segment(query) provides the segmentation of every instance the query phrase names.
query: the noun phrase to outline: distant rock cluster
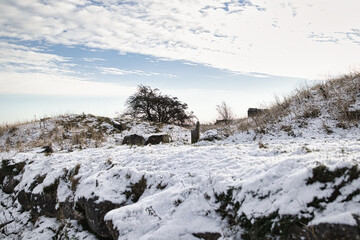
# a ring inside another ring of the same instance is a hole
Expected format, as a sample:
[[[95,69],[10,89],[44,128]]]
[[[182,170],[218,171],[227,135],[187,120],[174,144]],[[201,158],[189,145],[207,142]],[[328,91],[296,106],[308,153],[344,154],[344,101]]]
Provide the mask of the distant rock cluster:
[[[145,138],[143,136],[135,134],[130,135],[126,136],[125,135],[123,142],[121,142],[125,145],[134,145],[138,146],[147,145],[156,145],[162,143],[170,143],[170,137],[168,134],[154,135],[149,136],[147,140],[145,140]]]

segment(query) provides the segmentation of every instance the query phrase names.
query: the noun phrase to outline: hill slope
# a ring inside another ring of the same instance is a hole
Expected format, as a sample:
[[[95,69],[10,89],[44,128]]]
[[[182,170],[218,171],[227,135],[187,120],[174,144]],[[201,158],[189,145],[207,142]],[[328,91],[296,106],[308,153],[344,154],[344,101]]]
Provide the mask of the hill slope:
[[[77,125],[86,125],[85,130],[96,132],[102,126],[103,139],[96,144],[94,139],[85,137],[80,143],[69,142],[72,131],[63,129],[58,121],[65,118],[49,119],[48,129],[43,132],[51,132],[55,127],[66,136],[59,141],[51,140],[54,150],[52,154],[41,153],[41,143],[31,147],[31,142],[40,140],[40,123],[32,123],[3,131],[0,142],[6,151],[1,152],[0,190],[1,210],[4,214],[0,218],[0,237],[7,239],[184,239],[359,239],[360,170],[358,166],[360,160],[359,111],[360,99],[359,76],[355,75],[331,81],[302,91],[271,108],[263,114],[251,119],[246,119],[226,129],[211,130],[222,140],[202,141],[194,145],[189,144],[189,130],[174,126],[154,126],[147,123],[126,122],[121,132],[115,128],[112,120],[101,121],[92,116],[71,116]],[[174,141],[169,144],[139,146],[120,145],[124,136],[135,133],[148,136],[157,132],[169,134]],[[23,141],[21,147],[9,147],[9,142]],[[234,132],[226,138],[224,133]],[[72,132],[80,131],[77,126]]]

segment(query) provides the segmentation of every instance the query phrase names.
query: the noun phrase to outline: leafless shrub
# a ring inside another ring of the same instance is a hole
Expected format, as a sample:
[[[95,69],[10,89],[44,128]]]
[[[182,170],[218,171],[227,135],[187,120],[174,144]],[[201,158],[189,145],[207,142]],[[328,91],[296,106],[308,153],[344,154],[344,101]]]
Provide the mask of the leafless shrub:
[[[218,115],[218,121],[221,121],[225,123],[229,123],[234,119],[234,115],[230,107],[226,102],[222,102],[221,104],[216,106],[216,108]]]

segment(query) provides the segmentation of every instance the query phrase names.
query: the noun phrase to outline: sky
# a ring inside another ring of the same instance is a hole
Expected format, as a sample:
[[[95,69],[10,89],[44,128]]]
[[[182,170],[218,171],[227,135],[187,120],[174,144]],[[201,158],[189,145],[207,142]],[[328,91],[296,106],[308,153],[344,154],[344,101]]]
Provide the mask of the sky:
[[[0,123],[10,123],[69,113],[88,113],[113,117],[124,112],[126,99],[134,93],[140,84],[160,89],[162,93],[177,97],[188,105],[201,122],[211,122],[217,119],[216,106],[225,101],[237,117],[245,117],[248,108],[268,106],[277,97],[289,96],[294,89],[359,69],[360,61],[360,0],[305,0],[299,1],[277,0],[174,0],[170,1],[156,0],[61,0],[0,0]]]

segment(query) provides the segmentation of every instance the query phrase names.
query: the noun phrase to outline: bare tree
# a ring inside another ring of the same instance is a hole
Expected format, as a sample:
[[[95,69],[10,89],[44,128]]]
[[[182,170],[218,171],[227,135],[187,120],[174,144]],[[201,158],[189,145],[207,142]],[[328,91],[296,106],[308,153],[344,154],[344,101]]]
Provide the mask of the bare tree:
[[[234,119],[234,115],[230,107],[230,106],[227,105],[226,102],[222,102],[221,104],[216,107],[218,114],[218,118],[217,123],[222,122],[228,123],[232,121]]]
[[[190,113],[186,111],[188,107],[186,103],[182,103],[178,98],[166,95],[162,95],[158,89],[152,89],[148,86],[139,85],[136,93],[129,97],[126,103],[128,107],[123,116],[129,116],[133,118],[138,119],[147,120],[153,122],[170,123],[182,125],[190,124],[195,116],[190,111]]]

